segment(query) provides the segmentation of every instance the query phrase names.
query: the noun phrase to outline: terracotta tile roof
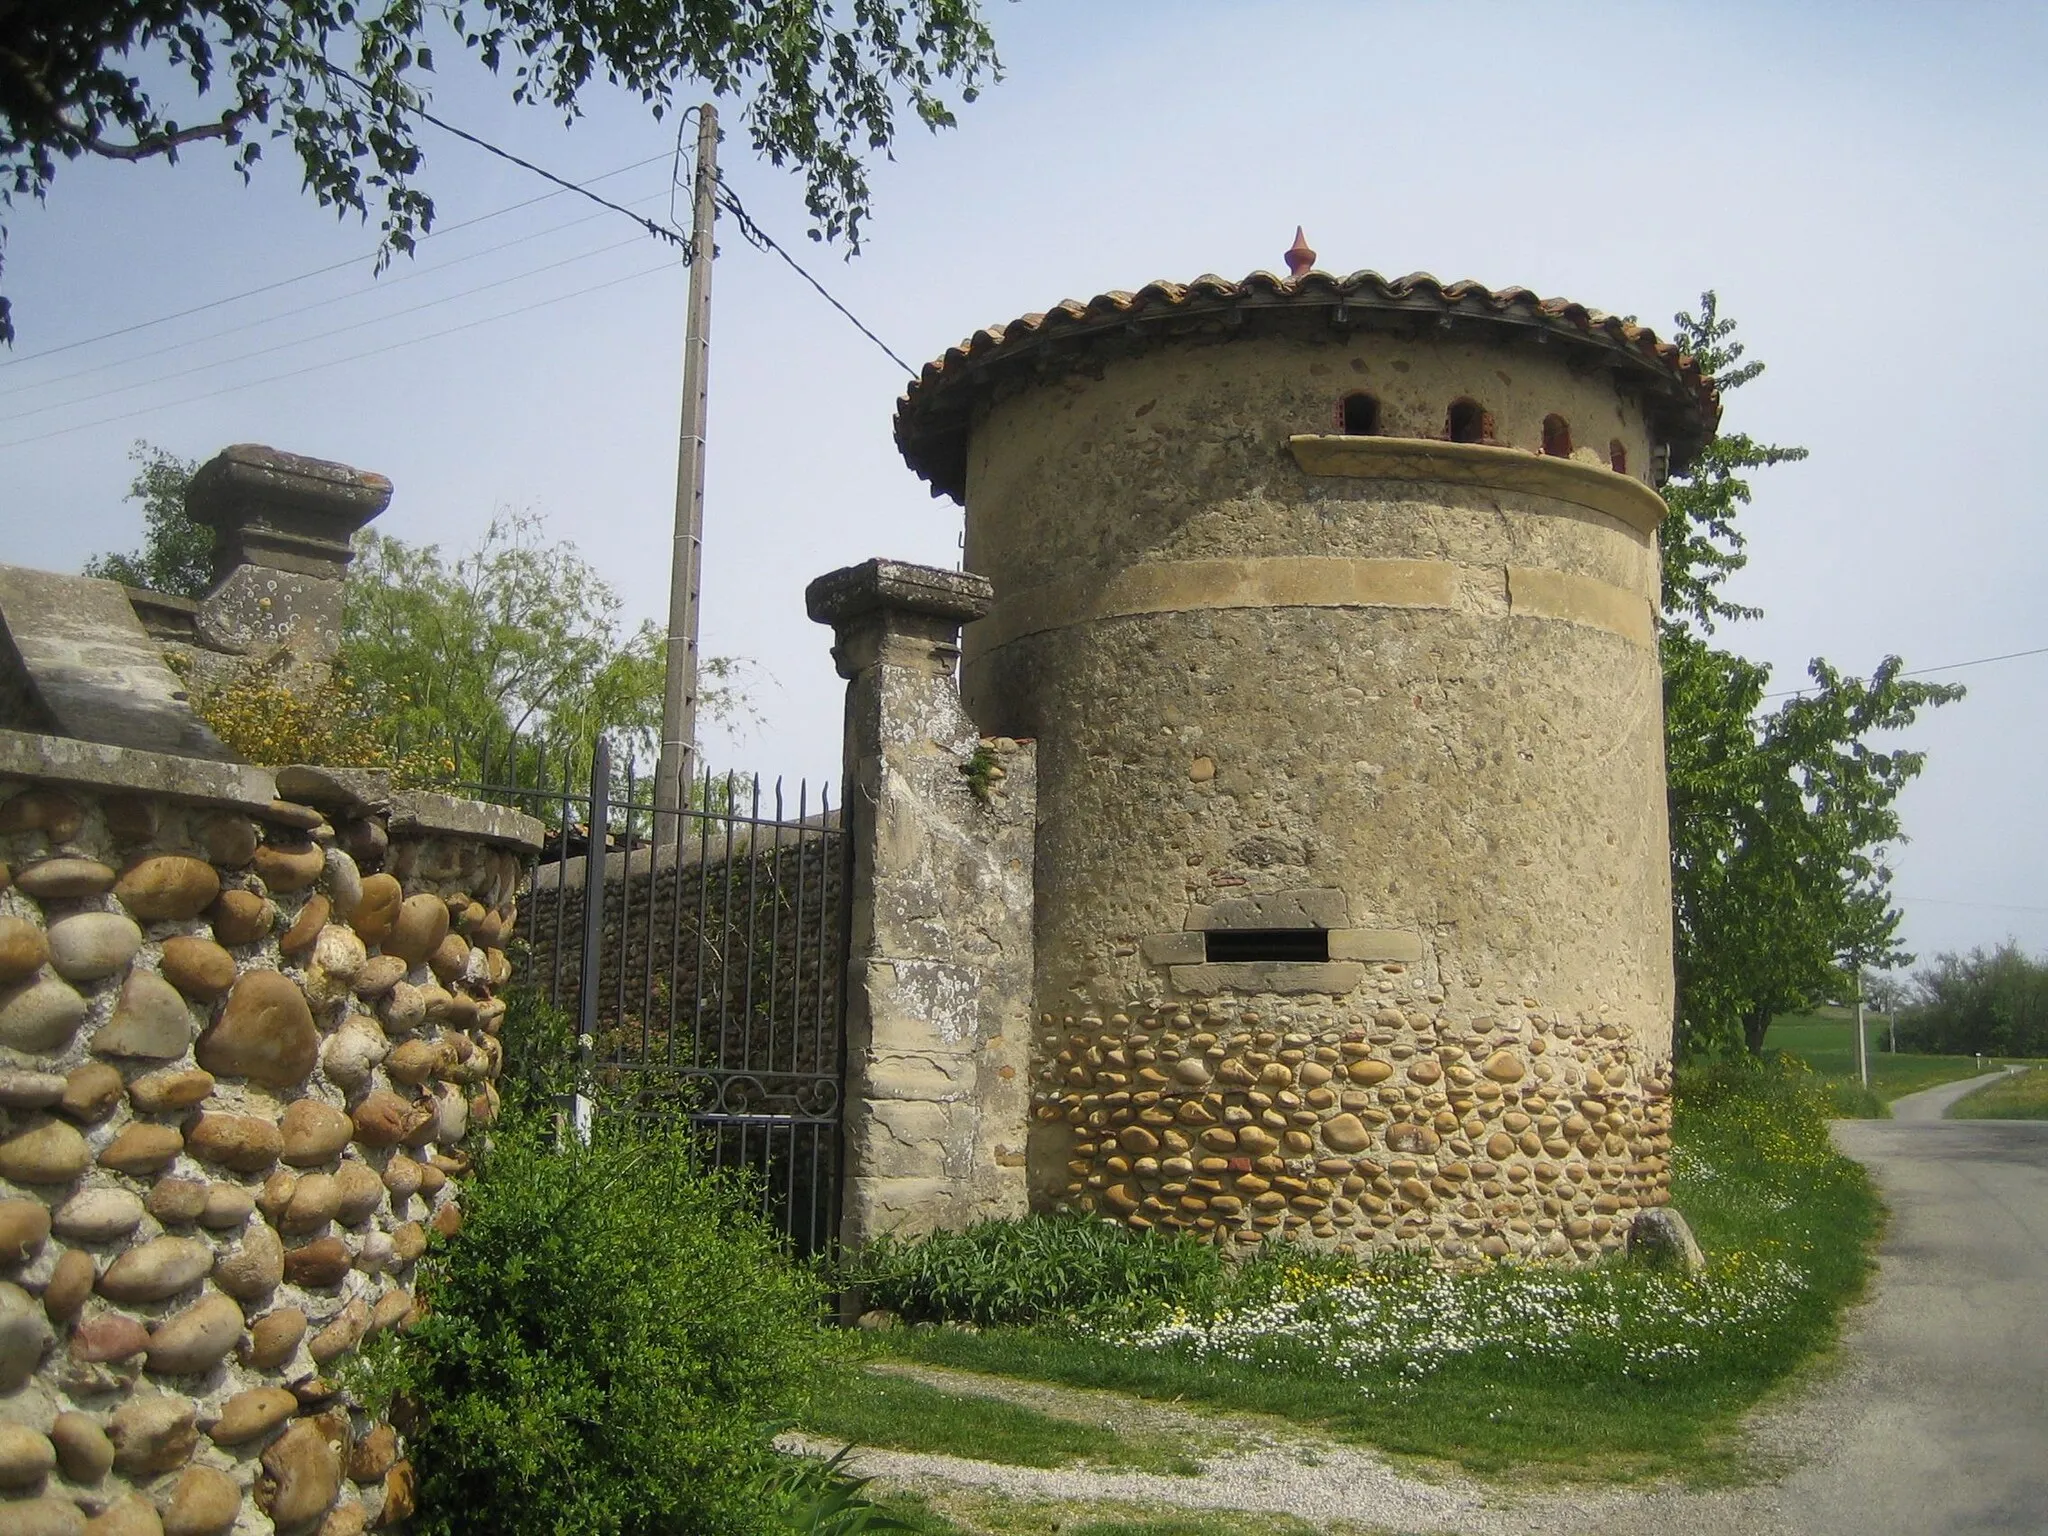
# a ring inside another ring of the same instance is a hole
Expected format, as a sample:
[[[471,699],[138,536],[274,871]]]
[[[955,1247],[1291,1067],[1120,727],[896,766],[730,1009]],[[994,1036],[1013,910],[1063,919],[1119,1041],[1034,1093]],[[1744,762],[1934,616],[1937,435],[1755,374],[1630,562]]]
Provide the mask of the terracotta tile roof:
[[[1128,345],[1151,335],[1221,334],[1226,326],[1327,312],[1327,323],[1379,330],[1470,325],[1520,331],[1542,340],[1561,339],[1630,381],[1641,392],[1656,436],[1670,443],[1674,467],[1683,466],[1714,431],[1720,414],[1718,390],[1693,357],[1641,326],[1566,300],[1544,299],[1521,287],[1495,291],[1470,280],[1446,284],[1420,273],[1392,280],[1366,270],[1343,277],[1319,270],[1287,278],[1261,271],[1235,282],[1208,274],[1186,284],[1154,282],[1135,292],[1114,291],[980,330],[927,365],[900,398],[895,417],[895,440],[909,465],[930,483],[933,495],[964,499],[967,440],[973,404],[1000,375],[1059,366],[1100,343]]]

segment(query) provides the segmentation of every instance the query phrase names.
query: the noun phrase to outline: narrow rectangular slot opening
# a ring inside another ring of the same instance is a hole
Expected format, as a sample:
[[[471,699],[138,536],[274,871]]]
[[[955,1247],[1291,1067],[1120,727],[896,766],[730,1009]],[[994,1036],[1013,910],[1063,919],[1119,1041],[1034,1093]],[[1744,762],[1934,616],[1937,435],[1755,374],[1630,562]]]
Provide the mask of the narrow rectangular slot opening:
[[[1229,929],[1205,931],[1205,958],[1210,963],[1245,962],[1278,962],[1321,963],[1329,961],[1328,931],[1324,929]]]

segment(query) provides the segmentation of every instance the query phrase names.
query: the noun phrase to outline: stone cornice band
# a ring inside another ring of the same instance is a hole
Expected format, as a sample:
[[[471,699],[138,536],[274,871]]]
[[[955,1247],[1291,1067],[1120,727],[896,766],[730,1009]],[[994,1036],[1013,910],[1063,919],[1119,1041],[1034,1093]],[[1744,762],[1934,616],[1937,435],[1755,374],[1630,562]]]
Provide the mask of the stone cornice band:
[[[1570,458],[1537,455],[1506,447],[1422,439],[1370,436],[1298,435],[1288,438],[1289,448],[1300,467],[1310,475],[1445,484],[1531,496],[1570,504],[1614,518],[1640,534],[1654,536],[1667,510],[1663,499],[1648,486],[1626,474]]]
[[[971,627],[976,650],[985,653],[1028,636],[1096,621],[1137,615],[1240,609],[1333,608],[1431,609],[1561,621],[1602,630],[1647,648],[1655,644],[1654,614],[1647,598],[1602,581],[1542,568],[1463,565],[1436,561],[1280,556],[1145,563],[1126,568],[1103,583],[1053,582],[1000,598],[991,614]]]

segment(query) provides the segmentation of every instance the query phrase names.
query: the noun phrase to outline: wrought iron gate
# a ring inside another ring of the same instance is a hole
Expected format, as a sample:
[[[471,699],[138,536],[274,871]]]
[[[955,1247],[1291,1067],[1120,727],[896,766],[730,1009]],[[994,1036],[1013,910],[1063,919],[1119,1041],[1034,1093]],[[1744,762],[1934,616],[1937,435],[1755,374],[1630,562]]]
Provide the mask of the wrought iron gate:
[[[710,1165],[751,1170],[764,1213],[803,1255],[827,1251],[836,1233],[842,1153],[843,981],[848,943],[844,827],[825,795],[799,785],[792,806],[779,780],[765,798],[760,781],[707,775],[692,782],[679,810],[658,810],[651,779],[615,762],[600,737],[583,771],[514,742],[461,789],[524,810],[548,825],[548,842],[522,891],[517,931],[527,950],[522,978],[575,1017],[585,1073],[607,1111],[674,1107],[689,1116]]]

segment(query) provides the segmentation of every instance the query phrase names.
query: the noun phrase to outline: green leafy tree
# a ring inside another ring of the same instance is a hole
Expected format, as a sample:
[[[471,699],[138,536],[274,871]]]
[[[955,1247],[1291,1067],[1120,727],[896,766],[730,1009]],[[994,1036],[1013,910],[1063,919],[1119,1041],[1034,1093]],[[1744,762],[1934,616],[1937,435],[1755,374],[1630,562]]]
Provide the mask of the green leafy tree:
[[[144,515],[143,547],[127,553],[109,553],[88,559],[83,568],[84,574],[158,592],[193,598],[203,597],[212,587],[213,530],[186,517],[184,493],[198,465],[162,447],[139,441],[132,446],[129,457],[139,466],[125,499],[141,503]]]
[[[1891,903],[1888,851],[1903,840],[1896,797],[1925,766],[1922,752],[1879,750],[1872,739],[1912,726],[1920,709],[1959,698],[1963,689],[1906,679],[1899,657],[1886,657],[1867,679],[1846,676],[1821,659],[1809,665],[1810,686],[1767,709],[1770,669],[1710,643],[1719,623],[1759,616],[1724,596],[1723,585],[1747,562],[1737,516],[1752,500],[1748,472],[1804,458],[1806,450],[1762,444],[1742,434],[1722,434],[1665,491],[1662,634],[1680,1044],[1690,1054],[1760,1049],[1771,1018],[1841,996],[1859,966],[1887,968],[1911,962],[1896,937],[1902,916]],[[1697,315],[1677,316],[1677,339],[1715,375],[1724,395],[1758,377],[1763,365],[1748,361],[1710,291]]]
[[[664,673],[664,635],[651,621],[626,630],[618,592],[566,542],[546,542],[542,520],[530,513],[505,513],[493,519],[477,546],[448,560],[437,546],[416,546],[376,534],[362,537],[347,586],[342,655],[351,681],[370,700],[384,730],[411,749],[434,750],[473,772],[486,752],[496,758],[493,776],[516,767],[528,782],[543,762],[553,768],[585,754],[599,730],[612,733],[615,748],[642,758],[651,755],[660,724]],[[699,708],[708,719],[729,718],[746,708],[738,686],[743,665],[731,658],[711,657],[704,661]]]
[[[184,148],[218,141],[246,179],[267,141],[287,140],[320,204],[380,218],[385,252],[407,251],[433,221],[433,201],[414,182],[425,158],[417,136],[437,44],[466,50],[509,79],[514,100],[547,106],[573,121],[593,81],[629,89],[661,117],[691,82],[739,102],[755,152],[802,172],[815,237],[857,243],[870,198],[865,155],[890,149],[903,108],[931,129],[953,124],[947,89],[969,102],[999,67],[975,0],[679,0],[379,0],[7,0],[0,4],[0,206],[46,195],[60,160],[175,161]],[[0,298],[0,341],[14,337],[6,301]]]
[[[664,669],[663,634],[649,621],[627,630],[618,593],[568,542],[549,542],[538,514],[507,512],[493,519],[476,545],[450,558],[440,548],[367,533],[360,536],[347,581],[340,673],[357,718],[348,721],[347,751],[358,754],[369,741],[394,761],[447,763],[455,773],[475,773],[488,753],[494,778],[516,770],[522,783],[584,765],[597,733],[610,733],[617,762],[642,766],[652,757],[660,723]],[[94,557],[85,572],[160,591],[200,597],[210,588],[212,531],[184,516],[184,494],[197,465],[157,446],[137,442],[130,456],[142,465],[130,494],[145,507],[145,545],[137,552]],[[745,661],[712,655],[701,660],[700,716],[710,722],[748,717]],[[270,720],[293,707],[288,691],[272,678],[253,676],[226,691]]]

